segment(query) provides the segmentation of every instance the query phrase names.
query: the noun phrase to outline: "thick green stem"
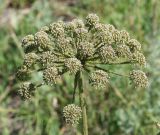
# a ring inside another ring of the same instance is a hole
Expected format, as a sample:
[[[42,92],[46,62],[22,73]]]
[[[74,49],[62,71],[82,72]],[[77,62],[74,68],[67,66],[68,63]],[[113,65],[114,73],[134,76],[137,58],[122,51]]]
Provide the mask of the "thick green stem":
[[[79,79],[78,83],[79,93],[80,103],[82,111],[83,125],[83,135],[88,135],[88,126],[87,119],[86,106],[86,102],[85,95],[83,89],[83,82],[81,74],[81,72],[79,72]]]
[[[80,99],[82,111],[83,123],[83,133],[84,135],[88,135],[88,124],[87,119],[86,106],[85,96],[82,92],[80,95]]]

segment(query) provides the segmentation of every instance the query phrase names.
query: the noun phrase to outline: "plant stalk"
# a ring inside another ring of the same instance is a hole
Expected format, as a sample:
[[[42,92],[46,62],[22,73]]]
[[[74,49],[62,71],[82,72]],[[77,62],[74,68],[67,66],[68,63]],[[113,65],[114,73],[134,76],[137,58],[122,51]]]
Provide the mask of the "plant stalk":
[[[83,123],[83,133],[84,135],[88,135],[88,126],[87,117],[86,109],[86,105],[85,101],[86,103],[84,93],[81,93],[80,95],[80,99],[82,111]]]
[[[81,72],[79,72],[79,79],[78,83],[79,93],[80,104],[82,111],[83,126],[83,135],[88,135],[88,126],[87,117],[86,106],[86,102],[85,95],[83,89],[83,82],[81,74]]]

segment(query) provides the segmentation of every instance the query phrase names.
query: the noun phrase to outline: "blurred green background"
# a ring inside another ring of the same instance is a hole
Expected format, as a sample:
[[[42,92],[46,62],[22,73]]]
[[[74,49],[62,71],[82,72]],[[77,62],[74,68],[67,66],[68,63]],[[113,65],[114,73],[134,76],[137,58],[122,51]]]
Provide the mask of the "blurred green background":
[[[88,101],[87,111],[89,118],[89,135],[156,135],[160,130],[156,126],[155,122],[160,122],[160,0],[0,0],[0,135],[80,135],[79,131],[71,127],[66,126],[62,117],[62,107],[69,103],[72,97],[73,85],[74,84],[70,83],[73,79],[66,76],[64,78],[57,86],[50,87],[44,86],[37,91],[35,97],[30,101],[23,101],[17,93],[18,82],[16,82],[14,74],[19,65],[22,63],[23,57],[23,52],[21,46],[21,40],[25,35],[34,33],[41,27],[54,21],[60,20],[69,21],[77,17],[84,18],[89,13],[94,13],[98,14],[102,22],[106,23],[110,23],[114,25],[119,29],[125,29],[130,32],[132,36],[138,39],[141,43],[148,63],[145,69],[148,76],[150,85],[147,89],[136,89],[129,85],[128,79],[112,78],[110,90],[97,91],[86,85]],[[125,72],[128,66],[117,69],[120,71]]]

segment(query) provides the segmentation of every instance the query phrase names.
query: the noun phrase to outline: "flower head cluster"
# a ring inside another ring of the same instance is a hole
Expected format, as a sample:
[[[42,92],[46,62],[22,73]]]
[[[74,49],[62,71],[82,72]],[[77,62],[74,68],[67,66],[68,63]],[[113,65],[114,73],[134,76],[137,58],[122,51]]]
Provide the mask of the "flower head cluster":
[[[59,21],[51,24],[42,28],[36,33],[33,35],[29,35],[23,38],[22,42],[22,46],[25,52],[24,61],[20,71],[21,75],[30,71],[42,72],[43,78],[43,82],[46,84],[54,84],[60,76],[69,71],[71,75],[75,75],[79,72],[88,73],[90,78],[89,81],[92,85],[97,87],[97,88],[106,86],[109,81],[109,77],[114,72],[107,69],[105,71],[102,67],[102,64],[109,65],[113,65],[129,64],[133,66],[133,68],[141,67],[146,65],[145,58],[141,50],[141,44],[137,40],[132,38],[126,30],[119,30],[110,24],[105,24],[101,23],[99,17],[95,14],[89,14],[84,21],[77,19],[72,20],[74,21],[68,22]],[[147,77],[141,72],[133,72],[130,77],[133,81],[135,85],[140,86],[146,86],[147,82]]]
[[[24,50],[25,53],[29,52],[33,50],[37,47],[35,44],[34,35],[29,35],[25,37],[22,39],[22,46]]]
[[[24,58],[24,65],[29,68],[34,64],[35,64],[35,63],[38,58],[38,56],[34,53],[27,53]]]
[[[117,45],[116,52],[116,53],[118,57],[122,57],[127,58],[128,56],[128,60],[131,56],[131,52],[128,46],[123,44],[122,44],[118,46]]]
[[[42,53],[39,57],[40,57],[39,60],[43,67],[48,67],[54,65],[54,62],[57,61],[58,57],[57,59],[57,56],[52,53],[52,51],[46,51]]]
[[[92,72],[90,76],[90,81],[91,85],[97,88],[102,87],[102,88],[106,86],[108,85],[106,84],[110,81],[108,81],[109,77],[107,73],[102,70],[97,70],[93,72]]]
[[[47,84],[52,83],[50,84],[56,83],[58,78],[60,78],[60,75],[58,73],[58,69],[57,68],[52,66],[53,67],[46,68],[43,73],[43,78],[44,80]]]
[[[38,44],[36,45],[43,49],[48,49],[51,43],[47,33],[41,30],[42,31],[37,32],[35,35],[35,44]]]
[[[143,66],[146,66],[146,62],[145,57],[142,53],[138,52],[132,54],[132,59],[136,61],[136,64]]]
[[[81,57],[85,57],[84,58],[89,56],[92,57],[94,53],[94,48],[93,44],[92,44],[88,42],[81,42],[78,47],[79,54]]]
[[[26,82],[22,84],[19,90],[19,92],[22,97],[22,98],[26,99],[30,99],[31,97],[32,96],[33,96],[35,91],[35,87],[34,84],[27,82]]]
[[[69,58],[67,59],[66,59],[64,64],[65,64],[66,69],[72,73],[76,74],[78,70],[79,71],[82,67],[81,61],[76,58]]]
[[[95,14],[89,14],[86,18],[86,25],[91,26],[93,26],[99,22],[99,17]]]
[[[146,75],[143,71],[138,70],[134,70],[130,72],[130,77],[133,82],[135,85],[136,86],[143,87],[147,87],[148,83],[148,79]]]
[[[100,57],[102,61],[108,63],[106,62],[112,61],[116,58],[116,54],[114,48],[113,50],[112,46],[102,46],[99,51],[99,57]]]
[[[75,105],[76,104],[70,104],[66,106],[63,108],[63,114],[65,118],[66,122],[67,123],[73,125],[79,124],[78,123],[79,121],[82,116],[82,111],[80,107]]]

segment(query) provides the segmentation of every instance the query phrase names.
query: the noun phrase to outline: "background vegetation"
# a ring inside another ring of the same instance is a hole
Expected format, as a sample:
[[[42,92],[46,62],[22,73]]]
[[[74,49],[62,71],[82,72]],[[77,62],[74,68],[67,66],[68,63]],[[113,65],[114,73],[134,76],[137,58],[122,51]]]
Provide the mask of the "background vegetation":
[[[136,89],[129,85],[128,79],[113,78],[111,85],[109,88],[103,91],[96,91],[86,85],[86,89],[88,89],[88,104],[89,126],[89,135],[156,135],[158,132],[155,122],[160,122],[160,65],[160,4],[160,0],[0,0],[0,134],[5,135],[71,135],[80,134],[72,128],[65,125],[62,116],[62,109],[70,100],[73,86],[70,82],[74,80],[66,76],[58,86],[50,87],[44,86],[37,91],[35,97],[30,101],[23,101],[17,93],[18,82],[16,82],[14,73],[20,64],[22,63],[23,53],[21,46],[21,41],[22,37],[28,34],[36,32],[40,27],[60,19],[66,21],[68,21],[76,17],[84,18],[89,13],[97,13],[100,17],[102,22],[110,23],[121,29],[125,29],[130,32],[132,36],[140,40],[143,45],[143,50],[145,53],[148,64],[146,70],[150,83],[149,87],[146,89]],[[124,72],[127,67],[118,68],[119,71]]]

